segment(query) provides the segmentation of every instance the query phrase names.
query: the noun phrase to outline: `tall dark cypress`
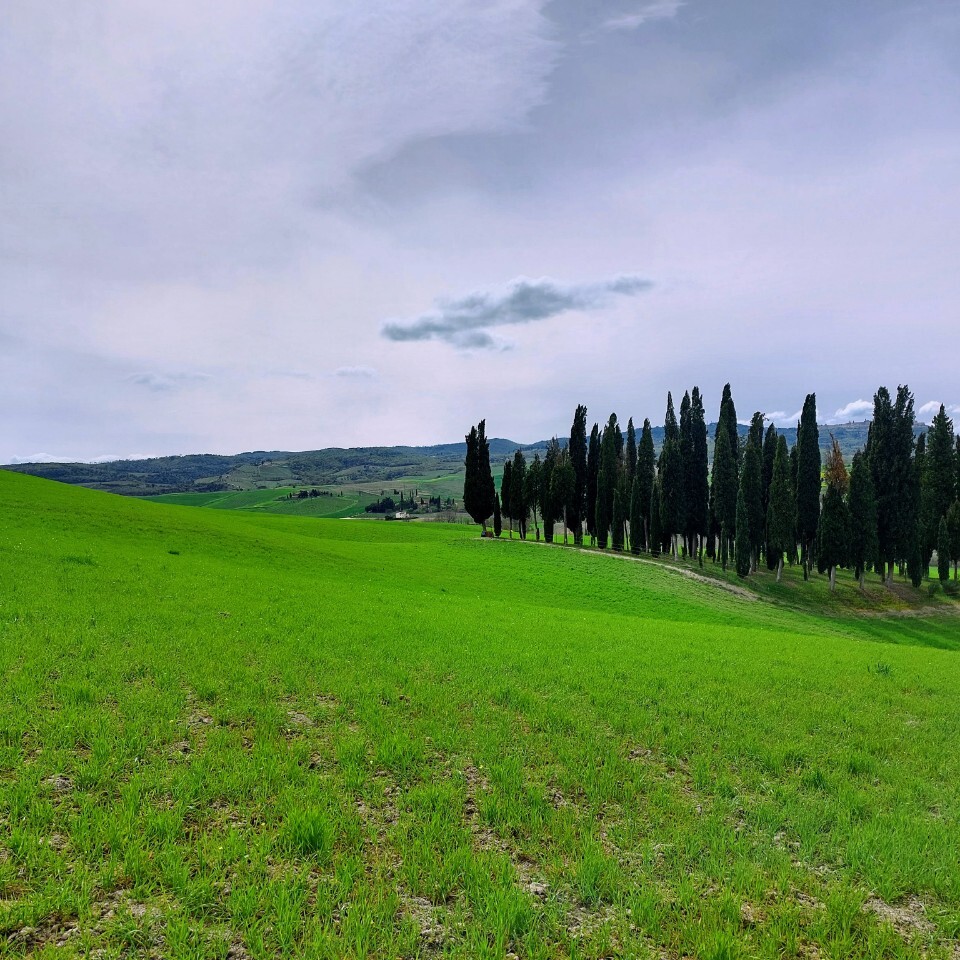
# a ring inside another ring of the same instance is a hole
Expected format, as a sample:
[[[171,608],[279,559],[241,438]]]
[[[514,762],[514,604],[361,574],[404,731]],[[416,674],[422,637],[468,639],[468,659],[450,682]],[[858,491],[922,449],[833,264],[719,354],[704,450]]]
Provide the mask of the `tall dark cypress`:
[[[764,437],[764,416],[762,412],[756,411],[752,417],[747,440],[748,442],[752,440],[758,451],[762,452]]]
[[[526,473],[524,493],[534,520],[536,540],[540,540],[539,514],[542,497],[541,491],[542,475],[542,464],[539,454],[535,454],[534,458]]]
[[[751,571],[752,565],[750,538],[750,521],[743,484],[742,483],[737,493],[736,510],[735,558],[735,569],[737,574],[741,579],[747,577]]]
[[[494,518],[493,522],[494,526],[494,536],[498,538],[501,536],[502,530],[502,515],[499,495],[495,495]]]
[[[586,484],[586,503],[585,507],[587,531],[591,539],[591,543],[595,543],[596,537],[596,507],[598,478],[600,455],[600,437],[598,424],[594,423],[591,431],[588,450]]]
[[[680,437],[679,428],[671,392],[668,391],[667,404],[664,425],[664,443],[672,440],[679,441]]]
[[[513,465],[512,460],[509,459],[504,462],[501,482],[500,493],[501,508],[502,516],[507,518],[509,530],[509,537],[513,539],[513,519],[514,519],[511,494]]]
[[[613,497],[619,478],[620,458],[617,452],[617,435],[621,436],[615,413],[611,414],[601,439],[600,460],[596,507],[597,542],[601,549],[606,548],[608,535],[612,521]]]
[[[847,566],[851,536],[851,528],[849,510],[846,498],[849,480],[839,445],[832,437],[832,447],[825,466],[826,489],[818,528],[818,539],[817,560],[819,572],[829,572],[831,593],[835,590],[836,568]]]
[[[484,522],[483,526],[485,531],[485,520],[493,514],[496,492],[490,462],[489,444],[485,432],[485,420],[481,420],[478,426],[478,465],[477,469],[478,485],[481,496],[480,508],[484,515]]]
[[[923,534],[921,516],[922,477],[924,470],[925,458],[926,434],[922,433],[916,440],[916,450],[910,466],[910,481],[907,502],[901,521],[906,532],[902,557],[906,562],[906,571],[914,587],[920,587],[924,576],[929,575],[929,564],[924,562]]]
[[[853,458],[849,481],[848,506],[850,529],[848,561],[863,590],[866,570],[874,561],[877,555],[877,504],[872,474],[867,453],[858,451]]]
[[[586,517],[588,469],[588,453],[586,429],[587,407],[578,404],[571,429],[568,451],[575,478],[571,507],[567,515],[567,525],[573,532],[575,545],[581,545],[583,540],[583,527]]]
[[[804,580],[808,579],[815,543],[820,510],[821,474],[821,455],[819,445],[819,433],[816,418],[816,394],[808,394],[804,402],[797,439],[798,459],[796,484],[798,533],[801,546],[801,560],[803,564]]]
[[[649,526],[649,550],[655,556],[659,556],[662,548],[662,531],[661,520],[662,506],[659,479],[655,479],[652,485],[649,513],[650,517]]]
[[[946,414],[945,407],[941,404],[937,415],[933,418],[928,433],[922,473],[921,518],[923,541],[923,559],[928,566],[939,535],[939,522],[946,514],[955,497],[956,471],[953,422]]]
[[[731,387],[728,382],[723,389],[721,402],[717,425],[717,433],[721,428],[726,430],[729,436],[731,451],[737,464],[739,464],[740,453],[738,428],[736,410],[732,395]],[[715,442],[717,438],[715,434]]]
[[[646,546],[643,503],[642,499],[643,495],[640,482],[639,475],[635,473],[631,489],[628,518],[630,551],[634,554],[639,554]],[[649,496],[646,501],[649,505]]]
[[[513,460],[513,467],[511,479],[511,509],[513,518],[517,521],[519,534],[523,541],[526,537],[529,506],[526,499],[526,463],[522,451],[518,449],[515,453]]]
[[[769,491],[773,473],[773,467],[777,445],[777,431],[775,426],[771,423],[767,429],[764,439],[763,448],[762,491],[762,509],[765,518],[769,502]]]
[[[659,477],[661,501],[661,520],[664,542],[668,543],[671,555],[676,556],[676,539],[682,531],[684,522],[683,508],[684,476],[680,450],[680,440],[676,437],[672,437],[663,444],[660,458]]]
[[[795,509],[795,502],[790,472],[790,460],[785,437],[781,435],[778,439],[769,499],[767,523],[768,558],[776,560],[777,582],[781,579],[785,554],[794,549]]]
[[[683,444],[684,435],[681,423],[681,442],[685,481],[686,533],[689,543],[688,549],[696,554],[701,565],[703,561],[702,554],[702,540],[707,535],[709,524],[709,463],[705,412],[699,387],[692,388],[688,430],[689,457]]]
[[[870,434],[870,464],[876,493],[878,520],[878,564],[884,568],[883,575],[886,582],[891,583],[896,561],[905,557],[910,548],[915,518],[910,518],[912,458],[914,443],[913,431],[914,421],[913,398],[906,386],[900,386],[894,404],[886,387],[880,387],[874,397],[874,414]]]
[[[725,543],[721,542],[721,558],[727,557],[732,545],[729,541],[736,529],[736,499],[739,485],[737,465],[735,452],[731,448],[728,429],[718,429],[714,455],[711,495],[711,509],[715,529]]]
[[[746,511],[746,534],[750,555],[750,572],[756,571],[764,540],[766,517],[763,511],[762,480],[762,452],[756,442],[752,431],[745,447],[740,482],[740,488],[744,495],[744,507]]]
[[[548,543],[553,543],[554,528],[558,515],[553,496],[552,476],[560,454],[560,448],[555,436],[549,443],[541,469],[541,480],[540,484],[541,496],[541,514],[544,530],[544,540]]]
[[[552,501],[555,509],[564,522],[563,543],[567,544],[568,527],[566,520],[570,513],[570,504],[575,494],[575,474],[570,459],[568,450],[561,450],[558,456],[552,473],[551,482]]]
[[[639,532],[644,551],[651,549],[650,541],[651,505],[656,466],[656,460],[650,420],[645,418],[638,447],[638,456],[636,476],[643,529]]]
[[[689,515],[691,507],[691,479],[690,474],[694,452],[693,424],[692,419],[692,403],[689,391],[686,391],[680,405],[679,424],[679,447],[682,478],[682,508],[678,533],[682,539],[685,555],[693,556],[694,548],[689,531]]]
[[[636,471],[637,455],[637,448],[635,427],[631,416],[628,420],[626,440],[625,464],[628,484],[631,488]]]
[[[621,490],[619,485],[614,492],[612,509],[611,538],[611,544],[613,551],[622,552],[624,547],[624,536],[625,514]]]

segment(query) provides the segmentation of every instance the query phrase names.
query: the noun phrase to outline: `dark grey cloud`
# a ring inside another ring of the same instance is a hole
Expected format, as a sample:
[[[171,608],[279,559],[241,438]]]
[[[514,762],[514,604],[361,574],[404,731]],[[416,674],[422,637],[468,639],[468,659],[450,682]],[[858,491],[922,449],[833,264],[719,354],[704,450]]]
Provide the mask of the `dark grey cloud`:
[[[605,281],[575,284],[566,284],[546,278],[532,279],[521,277],[510,282],[502,291],[477,291],[455,299],[439,299],[435,309],[410,320],[392,320],[384,323],[381,334],[388,339],[400,342],[439,339],[462,349],[492,349],[498,347],[498,341],[487,332],[488,328],[526,324],[547,319],[569,311],[592,311],[608,306],[616,296],[634,296],[653,287],[650,281],[635,275],[621,275]]]

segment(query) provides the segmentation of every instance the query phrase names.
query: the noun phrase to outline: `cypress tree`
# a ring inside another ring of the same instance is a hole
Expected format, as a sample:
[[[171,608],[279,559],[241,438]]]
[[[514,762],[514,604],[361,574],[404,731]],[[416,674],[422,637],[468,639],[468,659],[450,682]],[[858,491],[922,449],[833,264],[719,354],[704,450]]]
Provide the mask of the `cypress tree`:
[[[766,431],[763,444],[762,489],[762,505],[764,517],[766,516],[767,509],[769,502],[769,492],[773,474],[773,467],[777,445],[777,431],[775,426],[771,423]]]
[[[946,516],[943,516],[940,521],[938,527],[937,549],[938,561],[938,577],[943,585],[949,580],[950,570],[950,555],[951,549],[950,536]]]
[[[921,505],[922,482],[925,460],[925,449],[926,433],[917,438],[915,455],[911,462],[909,491],[906,506],[900,521],[905,529],[905,547],[903,555],[906,561],[907,573],[914,587],[919,588],[925,575],[929,576],[929,557],[926,557],[923,542],[925,538],[920,515]]]
[[[821,459],[818,426],[816,420],[816,394],[808,394],[804,402],[797,439],[798,461],[796,485],[797,507],[797,523],[803,567],[804,579],[808,579],[811,563],[811,555],[816,539],[820,508],[821,476]]]
[[[501,482],[500,497],[502,514],[508,519],[509,535],[512,540],[513,534],[513,512],[511,491],[513,466],[512,461],[508,459],[504,464]]]
[[[753,414],[748,435],[747,442],[752,441],[757,449],[762,454],[764,435],[764,417],[763,413],[758,411]]]
[[[560,454],[560,448],[555,436],[548,445],[541,471],[541,480],[540,484],[541,496],[541,514],[543,522],[545,543],[553,543],[554,527],[558,515],[554,505],[553,494],[552,476]]]
[[[790,474],[790,461],[785,437],[779,436],[770,491],[767,522],[768,549],[771,557],[776,559],[777,581],[781,581],[784,559],[784,555],[794,548],[795,510],[795,502]]]
[[[641,514],[642,528],[637,531],[643,550],[652,549],[651,544],[652,535],[650,531],[651,519],[651,502],[655,477],[656,460],[650,420],[645,418],[638,447],[638,457],[636,475]]]
[[[794,499],[796,495],[796,487],[799,467],[798,444],[794,443],[790,450],[791,481]],[[795,522],[793,544],[791,549],[788,554],[788,562],[792,565],[798,561],[797,542],[799,539],[799,532],[796,517],[796,503],[794,503],[794,518]],[[796,428],[799,435],[799,421]]]
[[[723,389],[722,397],[715,436],[715,443],[722,428],[727,431],[734,460],[738,465],[740,456],[737,417],[730,384],[728,382]]]
[[[736,455],[730,444],[729,431],[724,427],[718,428],[715,446],[711,496],[711,509],[715,527],[720,533],[721,539],[729,539],[730,533],[736,530],[736,499],[739,485]],[[721,559],[725,558],[729,551],[729,542],[721,551]]]
[[[567,516],[567,524],[573,531],[575,545],[581,545],[583,540],[583,528],[587,503],[588,451],[586,430],[587,408],[583,405],[578,405],[574,417],[567,449],[574,474],[574,488]]]
[[[762,450],[756,443],[753,431],[751,431],[744,452],[740,483],[740,489],[743,493],[747,527],[745,532],[750,556],[749,572],[756,572],[760,555],[764,540],[766,517],[763,511],[762,478]],[[738,518],[737,534],[740,535],[740,527]],[[761,416],[761,443],[762,441],[762,414]]]
[[[921,518],[924,540],[924,559],[928,566],[933,550],[939,542],[939,522],[946,514],[956,495],[956,478],[955,445],[953,422],[946,414],[945,407],[941,403],[938,414],[933,418],[928,434],[923,462],[921,504]]]
[[[680,405],[679,426],[680,437],[679,441],[682,493],[681,501],[682,507],[678,534],[682,541],[684,556],[693,556],[694,548],[689,530],[690,522],[689,516],[690,510],[691,480],[689,473],[694,453],[692,402],[689,391],[686,391]]]
[[[494,514],[494,533],[495,537],[500,538],[502,531],[502,515],[499,495],[495,495]]]
[[[521,539],[525,541],[527,529],[527,521],[529,510],[529,506],[526,500],[526,462],[522,451],[518,449],[515,453],[513,461],[513,468],[511,476],[511,509],[513,517],[517,522]]]
[[[535,454],[533,461],[526,472],[525,485],[525,499],[531,511],[535,527],[536,540],[540,541],[539,510],[541,499],[541,483],[542,465],[539,454]]]
[[[742,482],[738,491],[736,510],[735,561],[736,574],[742,579],[750,574],[752,566],[752,552],[750,540],[750,520],[743,483]]]
[[[616,456],[618,463],[622,464],[625,456],[625,439],[618,422],[616,423],[614,433]],[[612,497],[611,499],[611,508],[612,506]]]
[[[688,428],[688,438],[689,456],[684,445],[684,427],[681,419],[681,450],[685,479],[686,535],[689,542],[689,550],[696,553],[699,562],[702,567],[702,540],[707,534],[709,523],[709,464],[705,412],[699,388],[694,386],[691,395]]]
[[[886,388],[880,387],[874,397],[874,414],[870,434],[870,461],[877,501],[878,527],[878,564],[887,583],[892,582],[894,566],[897,559],[905,556],[910,547],[915,519],[910,516],[912,457],[914,446],[913,428],[914,424],[913,398],[906,386],[899,386],[895,405]]]
[[[649,548],[652,555],[659,556],[662,544],[661,512],[662,508],[659,478],[652,483],[649,513]]]
[[[627,482],[632,489],[633,480],[635,475],[637,462],[637,445],[635,428],[631,416],[628,420],[626,439],[626,446],[625,463],[627,474]]]
[[[600,451],[599,425],[595,423],[592,428],[588,448],[586,486],[586,515],[587,531],[591,538],[591,544],[596,542],[596,507]]]
[[[949,554],[954,566],[954,579],[958,580],[958,566],[960,566],[960,499],[957,499],[950,507],[947,514],[947,523],[950,541],[950,547]]]
[[[637,556],[646,545],[645,540],[642,498],[643,494],[638,474],[635,473],[631,489],[629,513],[630,543],[630,551]]]
[[[857,451],[854,456],[849,480],[848,511],[850,524],[849,561],[862,590],[864,586],[866,569],[877,555],[877,506],[872,474],[866,452]]]
[[[612,529],[611,544],[613,551],[622,552],[624,547],[624,531],[625,517],[623,505],[623,500],[619,484],[614,493],[612,512]]]
[[[619,476],[620,459],[617,453],[617,436],[619,432],[616,414],[611,414],[602,436],[601,441],[596,508],[597,542],[601,549],[606,548],[608,535],[612,519],[613,496]]]
[[[831,593],[835,590],[836,567],[847,566],[851,531],[849,508],[845,498],[849,485],[848,476],[839,445],[832,437],[832,447],[825,466],[826,491],[818,527],[818,540],[817,561],[820,572],[829,571]]]
[[[669,543],[671,556],[676,556],[676,538],[682,532],[684,520],[683,511],[684,476],[681,458],[679,437],[673,436],[663,444],[660,459],[659,478],[661,501],[661,532],[665,543]]]
[[[472,427],[470,433],[465,437],[466,447],[464,489],[464,508],[474,521],[482,526],[482,534],[486,536],[486,521],[493,512],[496,494],[489,462],[489,445],[485,436],[485,420],[481,420],[478,427]]]
[[[674,409],[672,395],[668,390],[667,405],[664,424],[664,443],[671,441],[679,441],[680,435],[678,424]]]
[[[570,513],[570,505],[575,493],[575,473],[567,450],[563,450],[559,453],[551,478],[551,487],[552,501],[557,514],[563,518],[564,530],[564,545],[568,543],[568,528],[566,519]]]

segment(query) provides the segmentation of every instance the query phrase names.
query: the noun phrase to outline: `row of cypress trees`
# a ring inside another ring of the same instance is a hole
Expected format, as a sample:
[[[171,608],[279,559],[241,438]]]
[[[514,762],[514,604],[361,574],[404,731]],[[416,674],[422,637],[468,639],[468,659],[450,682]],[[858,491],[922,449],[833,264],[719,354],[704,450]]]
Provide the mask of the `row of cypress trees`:
[[[624,434],[614,413],[602,428],[595,423],[587,439],[587,407],[578,405],[566,447],[553,437],[542,462],[538,454],[529,466],[520,450],[506,463],[499,498],[494,491],[483,422],[467,436],[466,509],[481,524],[493,513],[497,536],[503,519],[525,539],[531,516],[538,540],[542,521],[545,539],[551,543],[555,524],[563,523],[565,544],[570,530],[575,544],[583,543],[584,529],[597,547],[696,558],[702,567],[704,555],[725,567],[732,562],[741,578],[756,572],[762,559],[780,579],[785,561],[802,563],[805,580],[814,568],[829,573],[833,588],[837,567],[850,567],[863,585],[866,570],[873,568],[889,583],[897,568],[919,586],[936,549],[941,579],[947,579],[952,561],[955,579],[960,558],[960,442],[942,405],[928,432],[915,437],[914,399],[907,386],[899,386],[895,401],[885,387],[878,388],[866,448],[855,455],[849,473],[836,440],[822,464],[815,394],[806,396],[793,448],[760,411],[753,415],[745,438],[741,438],[730,384],[725,385],[714,433],[713,463],[709,464],[706,419],[700,389],[685,392],[677,419],[672,396],[668,393],[662,446],[657,456],[648,418],[638,438],[631,418]]]

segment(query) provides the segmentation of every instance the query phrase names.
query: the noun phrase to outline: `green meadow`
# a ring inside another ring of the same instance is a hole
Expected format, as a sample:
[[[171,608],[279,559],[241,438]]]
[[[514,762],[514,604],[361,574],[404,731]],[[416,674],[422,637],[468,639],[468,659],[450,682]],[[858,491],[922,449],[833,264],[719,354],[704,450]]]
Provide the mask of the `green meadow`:
[[[873,585],[866,599],[846,577],[831,599],[822,577],[805,586],[792,570],[778,586],[766,575],[740,590],[733,576],[695,579],[667,565],[509,540],[481,540],[475,526],[326,519],[273,513],[251,501],[244,509],[193,509],[118,497],[0,470],[0,957],[338,958],[342,957],[583,958],[957,958],[960,954],[960,624],[955,599]]]

